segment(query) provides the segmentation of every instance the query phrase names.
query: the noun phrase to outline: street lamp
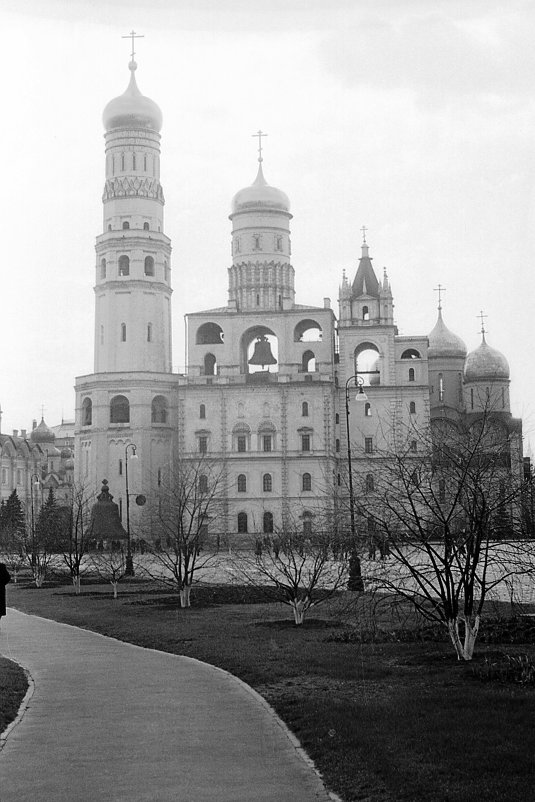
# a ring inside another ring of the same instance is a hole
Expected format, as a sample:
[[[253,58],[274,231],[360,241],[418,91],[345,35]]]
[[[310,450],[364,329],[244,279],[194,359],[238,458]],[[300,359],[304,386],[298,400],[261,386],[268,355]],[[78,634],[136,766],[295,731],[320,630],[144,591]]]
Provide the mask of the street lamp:
[[[40,488],[40,481],[39,476],[34,472],[30,477],[31,506],[31,521],[32,539],[32,543],[31,566],[34,571],[36,563],[35,538],[35,526],[34,503],[34,488]]]
[[[349,401],[349,388],[352,381],[357,389],[356,400],[363,402],[367,401],[367,396],[363,389],[364,383],[363,373],[375,373],[378,371],[366,371],[358,373],[356,361],[354,367],[355,373],[346,380],[345,387],[345,403],[347,446],[348,474],[349,482],[350,522],[352,546],[353,551],[350,560],[350,567],[352,576],[350,576],[351,590],[364,591],[364,586],[361,571],[361,566],[360,559],[356,551],[356,534],[355,511],[353,488],[352,463],[350,431],[349,418],[350,414]]]
[[[127,528],[127,550],[125,570],[125,575],[134,576],[134,569],[131,548],[130,519],[129,512],[129,496],[128,473],[128,462],[129,456],[128,451],[130,447],[133,451],[129,459],[138,460],[136,444],[130,443],[125,446],[125,473],[126,495],[126,506]]]

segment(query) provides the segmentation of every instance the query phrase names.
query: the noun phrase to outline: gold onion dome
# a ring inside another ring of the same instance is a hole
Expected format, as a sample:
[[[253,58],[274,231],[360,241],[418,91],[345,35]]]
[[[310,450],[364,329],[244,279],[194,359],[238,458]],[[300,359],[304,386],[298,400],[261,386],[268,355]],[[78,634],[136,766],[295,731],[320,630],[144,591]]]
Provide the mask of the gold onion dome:
[[[153,130],[157,132],[161,130],[163,118],[161,110],[155,102],[141,94],[136,82],[135,73],[137,66],[136,61],[130,61],[129,67],[131,74],[129,85],[123,94],[111,100],[106,106],[103,113],[103,124],[107,131],[118,128],[143,128]]]
[[[494,379],[509,379],[510,373],[509,365],[506,358],[502,353],[488,345],[483,334],[482,342],[478,348],[468,354],[464,369],[464,376],[466,381],[475,381],[479,379],[491,380]]]
[[[40,424],[32,430],[30,437],[31,441],[35,443],[41,444],[50,443],[54,443],[55,439],[55,433],[45,424],[43,416],[40,423]]]
[[[239,212],[257,209],[271,209],[290,213],[290,202],[288,196],[281,190],[268,184],[264,177],[261,163],[259,163],[258,174],[253,184],[237,192],[232,201],[232,214]]]
[[[462,339],[448,329],[443,320],[440,308],[436,325],[428,336],[429,343],[428,352],[428,358],[462,357],[466,357],[467,351],[466,345]]]

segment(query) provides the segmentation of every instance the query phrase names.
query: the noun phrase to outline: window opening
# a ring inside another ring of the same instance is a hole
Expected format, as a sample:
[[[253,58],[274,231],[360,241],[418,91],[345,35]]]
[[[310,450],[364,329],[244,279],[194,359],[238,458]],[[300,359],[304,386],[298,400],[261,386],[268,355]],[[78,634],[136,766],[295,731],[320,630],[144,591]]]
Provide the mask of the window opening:
[[[239,474],[237,480],[237,488],[238,492],[246,492],[247,488],[247,483],[246,476],[243,474]]]
[[[415,372],[413,368],[410,368],[408,374],[408,378],[409,382],[414,382],[415,380]]]
[[[312,490],[311,483],[312,485],[311,478],[311,474],[309,473],[304,473],[302,477],[302,490],[305,491],[310,491]]]
[[[237,519],[238,529],[238,533],[248,533],[248,522],[247,513],[243,512],[239,512]]]
[[[272,478],[271,474],[268,473],[263,475],[263,491],[266,492],[271,492],[272,490]]]
[[[263,451],[266,452],[271,452],[272,450],[272,436],[270,435],[263,435],[262,438]]]
[[[126,334],[127,331],[125,322],[124,324],[123,322],[121,325],[121,340],[122,342],[126,342],[127,337]]]
[[[119,276],[129,276],[129,269],[130,261],[128,256],[123,255],[119,257]]]
[[[364,447],[364,449],[365,453],[369,454],[373,453],[373,438],[371,437],[365,437],[364,442],[365,449]]]
[[[199,411],[199,415],[200,419],[205,419],[206,417],[206,409],[205,404],[200,404]]]
[[[273,514],[270,512],[264,512],[263,517],[263,531],[265,534],[269,534],[273,533],[274,529],[273,520]]]

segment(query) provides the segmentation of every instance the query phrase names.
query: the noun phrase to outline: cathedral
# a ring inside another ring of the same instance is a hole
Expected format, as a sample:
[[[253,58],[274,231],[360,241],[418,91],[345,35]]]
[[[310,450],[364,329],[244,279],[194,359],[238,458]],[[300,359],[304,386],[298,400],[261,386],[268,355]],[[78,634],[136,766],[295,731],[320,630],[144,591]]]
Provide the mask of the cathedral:
[[[229,214],[232,261],[228,270],[228,297],[222,306],[187,314],[187,367],[183,373],[172,373],[171,310],[172,281],[171,244],[164,227],[164,195],[160,177],[161,112],[157,104],[139,91],[136,79],[137,66],[132,55],[128,88],[104,107],[105,163],[102,229],[96,239],[94,373],[76,378],[75,468],[77,480],[94,491],[106,477],[124,518],[127,492],[146,496],[146,509],[131,506],[132,526],[141,528],[157,507],[158,489],[176,461],[205,459],[218,463],[224,472],[224,513],[212,534],[230,541],[238,535],[271,533],[291,516],[308,532],[336,496],[344,493],[350,448],[356,477],[355,498],[365,491],[366,467],[383,452],[393,426],[426,428],[433,419],[453,420],[479,412],[489,401],[512,436],[513,471],[522,472],[521,423],[510,416],[509,369],[506,357],[486,343],[484,328],[480,346],[472,352],[444,324],[440,300],[437,323],[429,335],[400,336],[395,323],[392,289],[388,275],[376,276],[365,235],[355,278],[341,277],[338,316],[326,297],[318,307],[299,304],[295,297],[290,228],[292,217],[288,195],[269,184],[264,174],[261,131],[255,179],[233,197]],[[187,276],[180,289],[187,294]]]

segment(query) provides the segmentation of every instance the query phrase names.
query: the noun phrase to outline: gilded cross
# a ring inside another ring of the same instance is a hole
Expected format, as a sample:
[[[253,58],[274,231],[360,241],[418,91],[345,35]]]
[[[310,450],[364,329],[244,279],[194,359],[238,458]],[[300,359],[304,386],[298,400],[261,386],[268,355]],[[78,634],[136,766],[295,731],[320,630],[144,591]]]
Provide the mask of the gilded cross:
[[[486,332],[485,330],[484,319],[488,317],[488,315],[484,314],[482,310],[481,310],[479,315],[476,317],[480,318],[481,322],[481,332],[483,336],[484,336]]]
[[[366,244],[366,233],[368,229],[365,225],[363,225],[360,230],[361,230],[363,237],[363,244]]]
[[[256,133],[251,136],[254,137],[258,137],[258,161],[261,162],[263,161],[262,154],[262,137],[265,137],[269,135],[263,132],[259,129]]]
[[[135,38],[144,38],[144,35],[137,35],[135,31],[133,29],[130,33],[130,34],[122,36],[121,38],[131,38],[132,42],[131,62],[133,63],[134,61],[135,53],[134,46],[134,42]]]
[[[442,293],[446,291],[446,288],[445,288],[439,283],[437,287],[438,288],[434,288],[434,291],[438,292],[438,296],[439,300],[438,309],[441,310],[442,308],[441,302],[442,298]]]

